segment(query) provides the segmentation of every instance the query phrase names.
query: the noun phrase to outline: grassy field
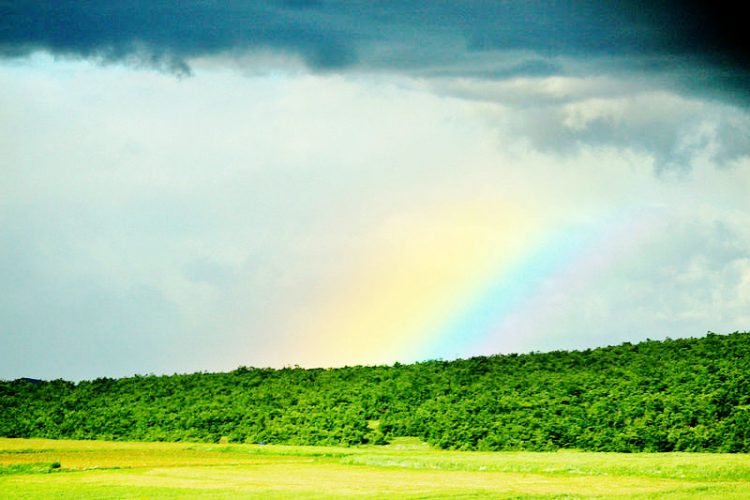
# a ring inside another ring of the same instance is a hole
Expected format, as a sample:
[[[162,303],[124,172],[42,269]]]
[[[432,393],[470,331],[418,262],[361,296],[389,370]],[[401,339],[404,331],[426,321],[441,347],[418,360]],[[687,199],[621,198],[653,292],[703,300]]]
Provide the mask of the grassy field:
[[[507,452],[499,453],[437,451],[408,438],[387,446],[350,448],[170,443],[147,443],[0,438],[0,498],[333,498],[367,497],[372,498],[586,498],[750,498],[750,456],[718,454],[633,454],[566,452],[546,453]]]

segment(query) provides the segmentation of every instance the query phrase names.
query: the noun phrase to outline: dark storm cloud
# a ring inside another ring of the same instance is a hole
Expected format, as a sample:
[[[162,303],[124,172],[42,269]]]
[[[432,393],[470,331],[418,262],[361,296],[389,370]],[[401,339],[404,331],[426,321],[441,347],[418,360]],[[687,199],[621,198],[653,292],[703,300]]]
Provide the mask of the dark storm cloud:
[[[517,50],[534,52],[537,57],[524,63],[532,76],[553,67],[540,63],[539,58],[603,56],[637,57],[655,69],[698,62],[713,69],[710,81],[733,89],[740,88],[747,82],[748,58],[739,46],[740,16],[720,16],[718,10],[699,2],[655,1],[585,2],[555,1],[464,2],[412,1],[371,2],[294,0],[262,2],[230,1],[136,1],[124,2],[45,0],[12,0],[1,3],[0,50],[5,56],[17,56],[41,49],[64,55],[95,58],[105,61],[123,60],[185,72],[189,71],[188,60],[193,57],[266,48],[297,54],[315,69],[332,69],[356,65],[385,66],[403,69],[451,68],[451,63],[490,51]],[[486,74],[494,78],[507,74],[503,71]]]
[[[128,61],[157,66],[180,72],[188,72],[187,60],[193,57],[211,55],[224,51],[243,50],[265,47],[298,53],[311,65],[318,68],[334,68],[354,63],[354,49],[345,42],[331,17],[314,2],[250,2],[162,1],[103,2],[91,1],[32,1],[5,2],[0,30],[0,50],[6,55],[22,55],[34,50],[42,49],[57,54],[96,58],[105,61]]]

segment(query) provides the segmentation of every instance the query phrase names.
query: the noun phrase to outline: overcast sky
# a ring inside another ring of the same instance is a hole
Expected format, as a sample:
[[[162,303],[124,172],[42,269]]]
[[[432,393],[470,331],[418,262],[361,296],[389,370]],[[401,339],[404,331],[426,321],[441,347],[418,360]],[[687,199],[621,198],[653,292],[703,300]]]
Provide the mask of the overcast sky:
[[[3,2],[0,23],[0,378],[78,379],[136,374],[231,370],[239,366],[336,366],[588,347],[750,329],[750,64],[739,46],[739,17],[692,2],[332,2],[72,2],[56,1]]]

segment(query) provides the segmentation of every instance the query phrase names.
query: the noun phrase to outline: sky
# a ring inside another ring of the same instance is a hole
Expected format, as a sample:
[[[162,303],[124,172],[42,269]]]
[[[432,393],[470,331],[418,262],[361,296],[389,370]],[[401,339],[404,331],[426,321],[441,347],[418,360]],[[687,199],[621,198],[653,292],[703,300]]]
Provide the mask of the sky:
[[[10,0],[0,10],[0,378],[71,379],[231,370],[240,366],[335,367],[592,347],[750,329],[750,64],[739,43],[740,15],[699,2],[427,1],[108,2]]]

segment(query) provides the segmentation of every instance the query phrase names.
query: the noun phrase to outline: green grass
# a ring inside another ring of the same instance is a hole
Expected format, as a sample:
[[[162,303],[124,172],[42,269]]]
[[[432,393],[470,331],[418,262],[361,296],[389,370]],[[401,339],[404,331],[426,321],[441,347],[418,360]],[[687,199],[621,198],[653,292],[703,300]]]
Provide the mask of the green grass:
[[[750,498],[750,456],[737,454],[627,454],[566,451],[549,453],[506,452],[492,453],[435,450],[412,439],[402,439],[384,447],[310,447],[269,445],[170,443],[148,443],[0,438],[0,498],[421,498]]]
[[[53,463],[13,463],[6,465],[0,465],[0,476],[6,475],[21,474],[49,473],[61,467],[58,461]]]

